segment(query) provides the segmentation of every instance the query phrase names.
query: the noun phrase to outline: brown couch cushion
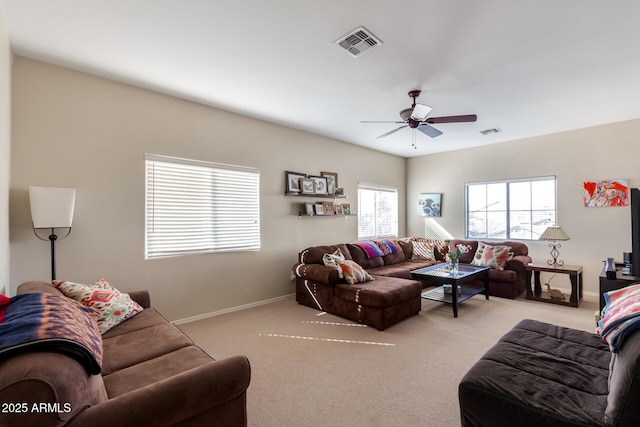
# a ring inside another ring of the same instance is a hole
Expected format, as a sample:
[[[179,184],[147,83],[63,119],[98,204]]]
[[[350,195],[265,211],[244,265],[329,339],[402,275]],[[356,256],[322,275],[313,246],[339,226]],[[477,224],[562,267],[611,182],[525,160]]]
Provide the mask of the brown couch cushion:
[[[382,257],[385,265],[391,265],[406,261],[406,257],[403,248],[396,242],[398,241],[392,241],[396,244],[397,250],[397,252],[392,254],[387,255]]]
[[[323,264],[323,255],[333,253],[339,248],[346,259],[349,260],[353,259],[352,256],[347,248],[347,245],[343,244],[337,244],[339,245],[324,246],[320,246],[310,247],[304,250],[299,253],[299,262],[307,264]]]
[[[122,394],[153,384],[157,382],[189,370],[193,368],[213,361],[214,359],[199,348],[195,346],[188,346],[177,350],[120,370],[104,378],[104,382],[109,398],[113,398]]]
[[[133,365],[159,356],[189,345],[193,345],[193,342],[176,327],[171,324],[167,323],[162,325],[158,325],[105,339],[103,342],[104,356],[103,369],[102,368],[103,375],[107,375],[119,370]]]
[[[153,308],[147,308],[133,317],[126,320],[108,331],[102,335],[103,340],[120,335],[158,325],[168,324],[168,321],[158,312]]]
[[[422,288],[421,283],[417,281],[383,276],[375,276],[375,281],[352,285],[346,284],[340,284],[335,286],[335,295],[340,298],[358,303],[364,305],[374,307],[386,307],[401,303],[420,296]]]
[[[368,259],[365,251],[360,246],[350,243],[346,245],[351,255],[353,260],[363,267],[365,269],[380,267],[384,265],[384,261],[380,256]]]

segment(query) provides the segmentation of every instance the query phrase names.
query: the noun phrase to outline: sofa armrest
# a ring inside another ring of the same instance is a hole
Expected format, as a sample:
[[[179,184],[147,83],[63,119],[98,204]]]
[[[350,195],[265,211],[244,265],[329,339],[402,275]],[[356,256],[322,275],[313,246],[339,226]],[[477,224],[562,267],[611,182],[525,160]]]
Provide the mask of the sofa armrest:
[[[111,427],[115,425],[134,425],[139,427],[174,426],[186,420],[195,419],[201,414],[209,418],[207,421],[201,420],[202,425],[237,425],[246,426],[246,391],[249,385],[251,372],[248,359],[244,356],[233,356],[228,358],[208,363],[139,389],[120,395],[105,402],[87,409],[71,420],[68,426],[84,426]]]
[[[305,264],[299,263],[294,266],[293,271],[297,277],[315,282],[333,285],[344,282],[340,278],[337,270],[334,268],[319,264]]]
[[[505,265],[505,270],[510,270],[515,271],[519,274],[524,274],[526,270],[527,265],[532,262],[532,258],[527,255],[517,255],[507,262],[506,267]]]
[[[138,290],[140,291],[136,291],[128,292],[128,294],[131,298],[133,300],[141,306],[146,309],[151,307],[150,300],[150,295],[148,291],[146,290]]]

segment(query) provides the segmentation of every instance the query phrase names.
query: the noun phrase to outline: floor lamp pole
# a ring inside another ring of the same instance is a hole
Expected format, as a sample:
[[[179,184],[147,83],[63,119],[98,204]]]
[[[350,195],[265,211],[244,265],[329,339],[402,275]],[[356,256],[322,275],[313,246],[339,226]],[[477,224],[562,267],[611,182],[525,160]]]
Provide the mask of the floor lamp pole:
[[[56,278],[55,256],[55,241],[57,240],[57,236],[55,233],[54,228],[51,229],[51,234],[49,235],[49,239],[51,243],[51,271],[52,281],[57,279]]]

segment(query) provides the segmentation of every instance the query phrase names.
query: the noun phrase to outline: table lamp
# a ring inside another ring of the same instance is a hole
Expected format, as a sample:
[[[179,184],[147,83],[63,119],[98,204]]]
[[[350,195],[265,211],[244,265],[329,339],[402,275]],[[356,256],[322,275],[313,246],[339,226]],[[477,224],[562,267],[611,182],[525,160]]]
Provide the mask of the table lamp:
[[[553,241],[548,246],[552,248],[551,253],[552,260],[548,260],[547,263],[552,266],[556,267],[564,265],[564,261],[557,259],[559,255],[558,248],[562,247],[557,241],[564,241],[569,240],[569,237],[560,226],[550,226],[540,235],[539,240]]]

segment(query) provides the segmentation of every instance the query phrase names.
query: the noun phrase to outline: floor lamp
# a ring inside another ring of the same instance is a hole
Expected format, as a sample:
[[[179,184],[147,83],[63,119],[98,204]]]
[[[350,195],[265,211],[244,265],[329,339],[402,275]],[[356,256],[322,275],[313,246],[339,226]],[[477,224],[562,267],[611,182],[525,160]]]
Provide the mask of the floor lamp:
[[[49,240],[51,245],[51,272],[52,280],[56,280],[55,249],[55,242],[65,238],[70,234],[72,223],[75,201],[75,189],[65,188],[43,187],[29,187],[29,196],[32,220],[35,236],[44,241]],[[41,237],[38,233],[42,229],[51,230],[48,238]],[[56,229],[66,229],[66,234],[60,238],[56,233]]]

